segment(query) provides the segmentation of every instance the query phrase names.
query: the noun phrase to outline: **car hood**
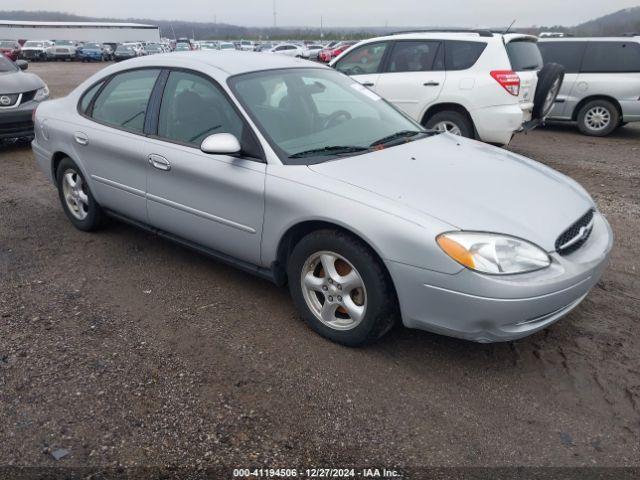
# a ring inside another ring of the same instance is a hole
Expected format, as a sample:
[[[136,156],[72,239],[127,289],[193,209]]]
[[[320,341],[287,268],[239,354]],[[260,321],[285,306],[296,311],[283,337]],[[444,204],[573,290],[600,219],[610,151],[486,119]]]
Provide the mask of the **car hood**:
[[[586,191],[573,180],[542,164],[499,148],[447,134],[442,134],[364,155],[355,156],[308,166],[315,172],[376,194],[447,223],[459,229],[502,233],[526,239],[549,251],[555,250],[555,242],[559,235],[595,205]]]
[[[38,89],[44,86],[44,83],[37,75],[20,71],[21,72],[8,72],[0,73],[0,93],[17,93],[26,92]]]

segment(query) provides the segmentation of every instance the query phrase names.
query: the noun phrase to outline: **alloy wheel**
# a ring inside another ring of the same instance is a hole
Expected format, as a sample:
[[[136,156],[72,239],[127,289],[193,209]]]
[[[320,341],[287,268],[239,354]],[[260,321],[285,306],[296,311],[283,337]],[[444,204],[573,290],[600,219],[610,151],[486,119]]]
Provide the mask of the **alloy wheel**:
[[[442,121],[437,123],[433,127],[433,129],[440,132],[447,132],[456,135],[461,136],[462,134],[460,127],[454,123],[450,121]]]
[[[585,113],[584,122],[588,128],[595,131],[599,131],[603,130],[608,127],[611,121],[611,112],[604,107],[600,106],[595,106],[589,110]]]
[[[63,195],[67,208],[75,218],[82,221],[86,218],[89,213],[89,198],[86,191],[86,187],[81,175],[73,169],[67,169],[63,175],[62,188],[63,186]]]
[[[364,318],[367,305],[367,296],[364,282],[360,274],[352,264],[344,257],[336,253],[328,251],[320,251],[309,256],[303,266],[300,278],[303,296],[306,304],[320,322],[330,328],[341,331],[350,330],[358,326]]]

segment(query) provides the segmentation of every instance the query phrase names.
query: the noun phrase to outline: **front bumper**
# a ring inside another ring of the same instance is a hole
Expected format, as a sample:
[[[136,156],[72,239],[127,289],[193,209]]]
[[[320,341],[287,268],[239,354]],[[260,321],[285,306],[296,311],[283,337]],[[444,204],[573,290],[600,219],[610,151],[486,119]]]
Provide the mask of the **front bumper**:
[[[15,109],[0,110],[0,139],[28,137],[33,136],[34,132],[34,127],[32,119],[32,111],[37,107],[37,102],[28,102]]]
[[[609,223],[597,212],[592,233],[588,241],[577,251],[564,257],[552,253],[552,265],[544,270],[527,274],[507,276],[496,276],[484,275],[465,269],[454,275],[443,274],[389,261],[388,266],[396,287],[405,326],[483,343],[515,340],[529,335],[547,327],[566,315],[579,304],[598,281],[606,265],[614,241]]]

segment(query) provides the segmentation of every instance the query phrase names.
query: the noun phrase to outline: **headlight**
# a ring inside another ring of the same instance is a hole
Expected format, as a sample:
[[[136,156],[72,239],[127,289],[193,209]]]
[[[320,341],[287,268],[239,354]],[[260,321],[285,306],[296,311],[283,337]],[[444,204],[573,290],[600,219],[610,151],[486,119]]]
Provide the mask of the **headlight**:
[[[530,272],[548,267],[552,263],[547,253],[540,248],[526,241],[506,235],[477,232],[451,232],[442,234],[437,237],[437,242],[446,254],[459,263],[468,268],[482,273],[500,275],[514,274]]]
[[[49,91],[48,86],[45,85],[45,86],[37,90],[37,91],[34,98],[35,101],[40,102],[46,100],[49,96],[50,92]]]

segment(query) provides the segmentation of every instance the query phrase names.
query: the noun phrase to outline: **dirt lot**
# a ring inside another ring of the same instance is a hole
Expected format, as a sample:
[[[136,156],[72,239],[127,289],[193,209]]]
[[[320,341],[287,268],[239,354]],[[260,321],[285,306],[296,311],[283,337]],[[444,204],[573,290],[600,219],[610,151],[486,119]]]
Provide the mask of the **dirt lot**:
[[[554,126],[518,137],[510,147],[572,176],[590,191],[613,226],[617,240],[610,265],[601,282],[579,308],[548,330],[514,343],[481,345],[399,328],[377,345],[364,349],[348,349],[331,344],[311,332],[298,318],[285,290],[117,222],[97,235],[76,231],[63,215],[55,190],[36,168],[29,145],[15,145],[0,152],[0,465],[78,466],[158,465],[243,467],[252,464],[279,466],[401,465],[420,466],[508,465],[603,466],[640,465],[640,128],[628,126],[605,139],[586,138],[567,126]],[[54,96],[63,95],[98,68],[95,64],[34,64],[30,69],[48,81]],[[62,448],[70,453],[56,462],[50,453]]]

